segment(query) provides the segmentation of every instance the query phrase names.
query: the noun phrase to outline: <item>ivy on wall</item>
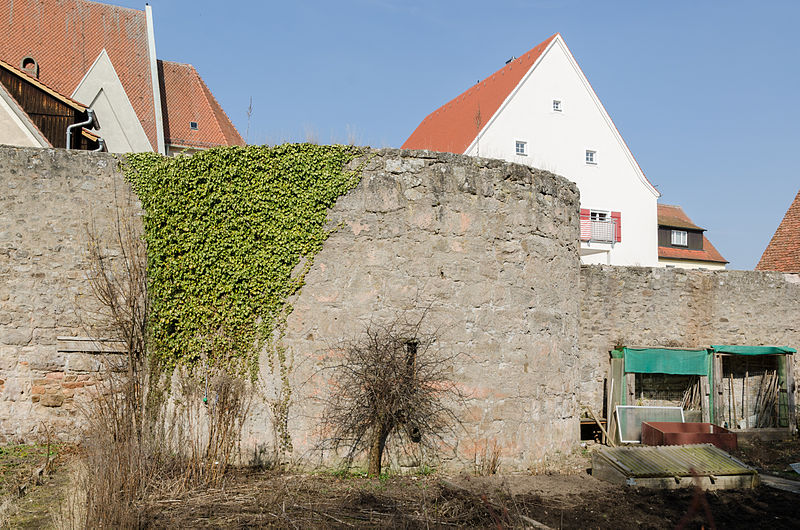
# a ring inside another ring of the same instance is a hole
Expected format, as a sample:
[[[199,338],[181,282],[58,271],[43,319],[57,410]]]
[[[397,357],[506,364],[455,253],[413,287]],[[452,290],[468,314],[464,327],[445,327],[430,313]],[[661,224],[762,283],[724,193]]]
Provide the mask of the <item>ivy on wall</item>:
[[[275,147],[257,146],[215,148],[187,157],[168,158],[152,153],[128,154],[122,168],[142,202],[148,255],[148,268],[151,303],[152,356],[168,371],[180,365],[192,369],[203,363],[235,373],[255,375],[260,348],[272,340],[291,310],[286,300],[301,288],[306,270],[330,233],[325,229],[327,210],[360,180],[360,170],[346,171],[345,166],[361,153],[353,147],[287,144]]]

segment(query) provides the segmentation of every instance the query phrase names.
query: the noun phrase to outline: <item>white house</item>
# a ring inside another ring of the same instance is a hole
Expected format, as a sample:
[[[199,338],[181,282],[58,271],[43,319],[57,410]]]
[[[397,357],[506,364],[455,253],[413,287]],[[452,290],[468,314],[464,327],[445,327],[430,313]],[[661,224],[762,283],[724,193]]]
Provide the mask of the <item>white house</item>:
[[[545,169],[564,176],[577,184],[581,195],[581,258],[583,263],[654,266],[658,265],[657,200],[660,194],[647,179],[559,33],[522,55],[509,61],[505,66],[427,116],[402,146],[409,149],[424,149],[503,159]]]

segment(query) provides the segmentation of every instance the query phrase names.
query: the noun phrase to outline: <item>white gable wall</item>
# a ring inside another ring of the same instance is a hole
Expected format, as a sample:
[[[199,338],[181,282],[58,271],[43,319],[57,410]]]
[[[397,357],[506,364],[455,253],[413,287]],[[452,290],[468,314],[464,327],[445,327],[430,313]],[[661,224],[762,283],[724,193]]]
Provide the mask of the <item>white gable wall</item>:
[[[487,124],[479,137],[467,150],[466,154],[509,160],[552,171],[574,181],[580,190],[582,208],[621,212],[621,242],[613,245],[601,243],[581,244],[581,254],[583,263],[654,266],[658,264],[657,239],[657,192],[645,180],[635,161],[558,35],[548,50]],[[515,155],[516,140],[527,141],[528,156]],[[586,149],[596,151],[597,165],[585,164]],[[553,100],[561,100],[562,112],[553,112]]]
[[[71,97],[88,105],[96,112],[100,127],[96,132],[105,140],[107,151],[116,153],[153,151],[152,147],[123,87],[106,51],[103,49],[76,89]]]
[[[1,84],[0,86],[0,144],[25,147],[50,147],[49,143],[38,131],[28,116],[19,106],[13,98]]]

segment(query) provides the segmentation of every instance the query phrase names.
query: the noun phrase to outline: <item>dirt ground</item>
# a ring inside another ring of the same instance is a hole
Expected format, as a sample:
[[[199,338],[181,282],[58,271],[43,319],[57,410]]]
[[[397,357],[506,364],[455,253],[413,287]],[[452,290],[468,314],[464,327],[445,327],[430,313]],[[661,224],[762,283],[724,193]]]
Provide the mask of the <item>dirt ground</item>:
[[[616,486],[598,480],[587,474],[588,455],[583,454],[566,461],[558,473],[505,475],[482,477],[467,475],[448,476],[440,474],[389,476],[378,479],[327,474],[298,474],[240,469],[231,473],[221,487],[150,499],[138,507],[141,528],[252,528],[269,527],[292,528],[436,528],[455,527],[488,528],[611,528],[616,530],[648,528],[797,528],[800,517],[800,495],[763,486],[753,490],[697,492],[692,489],[664,491]],[[14,504],[5,521],[7,528],[50,528],[54,524],[50,512],[58,509],[65,492],[70,488],[67,476],[68,460],[80,458],[75,451],[62,449],[52,473],[38,484],[25,478],[46,460],[42,448],[18,446],[0,450],[0,475],[7,494],[14,493],[18,483],[29,481],[24,495],[7,496]],[[787,464],[800,461],[800,441],[743,446],[735,456],[763,470],[791,477]]]
[[[374,479],[320,475],[271,474],[240,471],[222,489],[151,503],[143,511],[143,524],[155,527],[274,527],[315,528],[338,527],[411,528],[450,527],[536,528],[538,524],[553,528],[593,528],[618,530],[648,528],[797,528],[800,520],[800,495],[763,486],[750,490],[700,492],[693,489],[662,491],[611,485],[588,475],[589,454],[570,458],[557,473],[529,475],[460,476],[402,476]],[[800,477],[786,472],[789,463],[800,461],[800,440],[742,445],[736,456],[759,469],[793,478]]]

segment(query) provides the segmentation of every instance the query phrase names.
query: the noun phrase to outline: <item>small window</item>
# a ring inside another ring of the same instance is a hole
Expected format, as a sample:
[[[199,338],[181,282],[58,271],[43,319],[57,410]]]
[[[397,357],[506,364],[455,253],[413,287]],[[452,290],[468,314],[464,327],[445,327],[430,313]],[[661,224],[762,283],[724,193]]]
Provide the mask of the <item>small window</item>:
[[[591,210],[590,215],[590,220],[593,221],[607,221],[609,220],[609,216],[608,212]]]
[[[523,141],[516,141],[515,150],[516,155],[520,155],[525,156],[527,155],[527,142]]]
[[[678,246],[688,246],[688,237],[686,231],[678,230],[671,230],[671,244]]]
[[[561,100],[553,100],[553,104],[552,102],[554,112],[562,112],[562,104]]]
[[[585,153],[585,158],[586,164],[591,164],[593,165],[597,163],[597,160],[596,151],[592,150],[586,150]]]
[[[198,123],[193,121],[191,121],[190,124],[190,129],[193,130],[198,130]]]

